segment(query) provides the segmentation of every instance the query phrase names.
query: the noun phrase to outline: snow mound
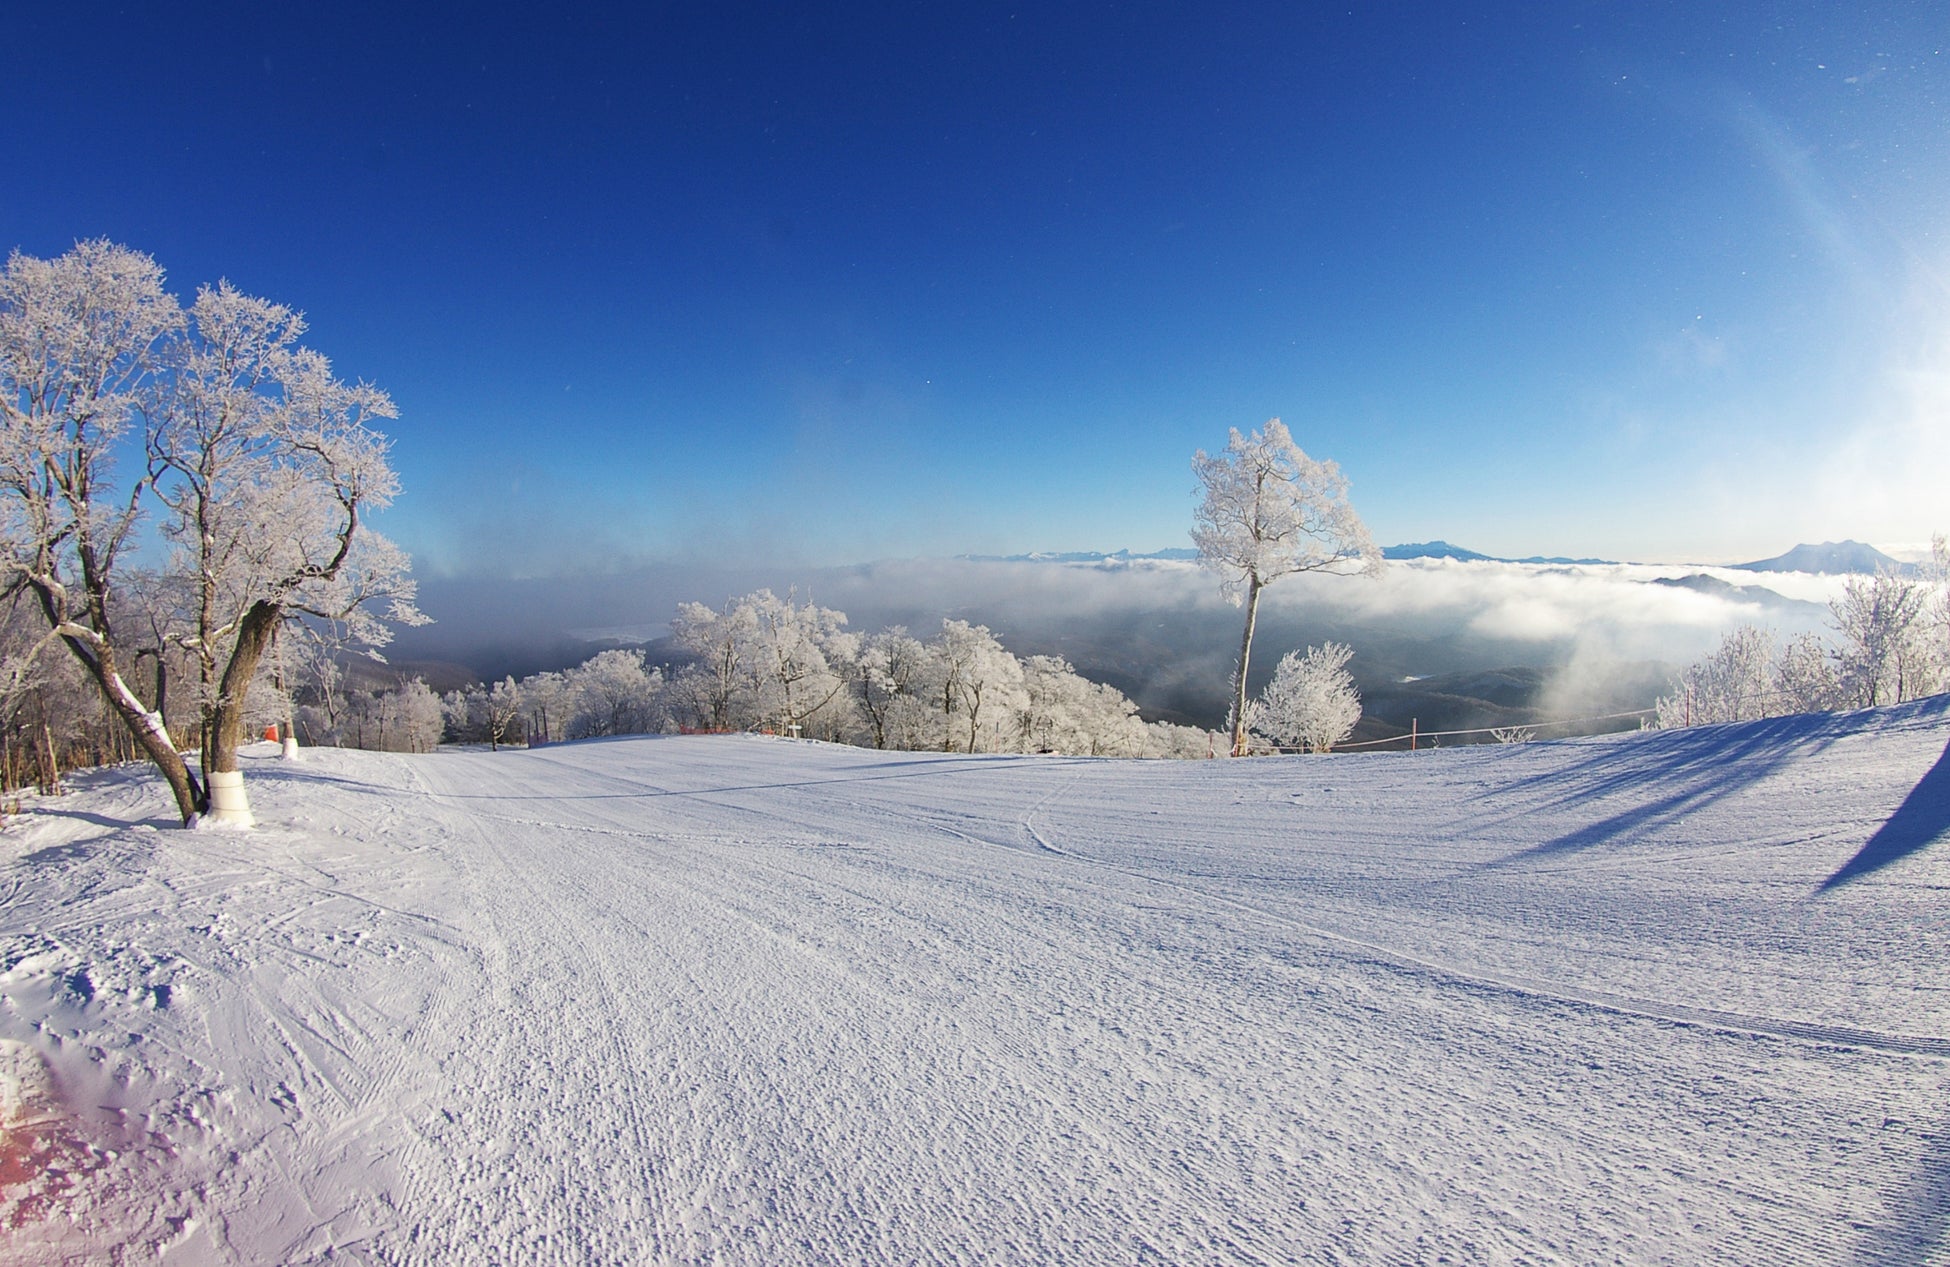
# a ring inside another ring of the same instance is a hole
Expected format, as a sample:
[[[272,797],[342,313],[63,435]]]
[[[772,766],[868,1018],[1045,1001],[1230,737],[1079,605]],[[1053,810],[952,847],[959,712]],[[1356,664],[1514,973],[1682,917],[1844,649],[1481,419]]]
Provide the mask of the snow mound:
[[[0,1040],[0,1131],[11,1131],[30,1123],[42,1116],[53,1102],[53,1086],[45,1062],[33,1048],[24,1043],[12,1040]]]
[[[247,757],[256,831],[177,832],[160,783],[135,768],[79,776],[75,795],[34,801],[0,842],[0,1259],[36,1264],[157,1255],[186,1262],[587,1263],[1950,1262],[1950,1013],[1943,906],[1950,884],[1950,699],[1889,710],[1577,741],[1402,754],[1182,763],[876,752],[735,736],[615,740],[537,750],[407,756],[316,750],[301,764]]]

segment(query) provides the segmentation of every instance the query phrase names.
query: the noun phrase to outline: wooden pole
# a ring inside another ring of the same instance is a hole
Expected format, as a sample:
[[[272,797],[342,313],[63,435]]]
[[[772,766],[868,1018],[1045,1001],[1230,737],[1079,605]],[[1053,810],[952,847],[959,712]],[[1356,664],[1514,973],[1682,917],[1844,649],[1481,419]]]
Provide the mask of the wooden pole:
[[[1418,746],[1419,718],[1412,718],[1411,723],[1411,751],[1417,750]]]

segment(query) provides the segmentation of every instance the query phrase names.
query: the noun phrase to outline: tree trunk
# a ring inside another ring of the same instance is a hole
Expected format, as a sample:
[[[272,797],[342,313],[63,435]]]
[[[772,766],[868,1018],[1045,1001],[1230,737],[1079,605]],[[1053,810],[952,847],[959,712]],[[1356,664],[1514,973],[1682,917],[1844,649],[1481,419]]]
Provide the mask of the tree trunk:
[[[210,750],[204,754],[204,770],[233,772],[239,769],[237,751],[244,739],[245,706],[249,687],[262,657],[274,636],[283,612],[280,605],[259,600],[248,610],[240,625],[236,645],[222,676],[212,720],[213,741]]]
[[[1255,630],[1257,605],[1262,585],[1258,578],[1250,578],[1245,603],[1246,612],[1234,692],[1233,707],[1232,756],[1246,756],[1247,746],[1245,711],[1247,692],[1247,674],[1252,642]]]
[[[59,637],[93,679],[109,705],[122,720],[133,738],[169,783],[185,826],[207,807],[206,789],[196,780],[170,736],[160,712],[147,709],[125,683],[116,664],[113,646],[105,632],[104,604],[94,603],[99,628],[70,620],[64,591],[48,577],[30,577],[28,582],[55,636]]]
[[[259,662],[277,630],[283,614],[281,605],[260,600],[251,606],[240,625],[236,644],[221,680],[210,728],[211,740],[203,754],[203,768],[210,791],[210,817],[239,826],[253,825],[236,753],[244,738],[244,719],[248,690]]]
[[[60,796],[64,791],[60,781],[59,764],[50,728],[44,720],[41,727],[44,746],[44,756],[45,768],[42,789],[44,794]]]
[[[170,738],[159,715],[145,710],[109,665],[90,663],[90,668],[111,707],[121,719],[146,757],[157,766],[170,786],[183,822],[187,826],[195,816],[207,809],[207,794]]]
[[[160,638],[155,651],[139,650],[134,654],[134,670],[139,672],[141,659],[145,656],[154,656],[156,663],[154,677],[153,700],[153,710],[167,730],[168,726],[167,699],[167,646]]]
[[[165,728],[160,713],[145,709],[122,679],[115,666],[111,650],[105,645],[91,645],[74,636],[64,634],[63,639],[97,684],[112,710],[119,716],[146,757],[156,765],[170,786],[184,825],[208,808],[207,793],[190,769]]]
[[[274,686],[281,704],[279,730],[281,757],[286,760],[296,759],[298,750],[298,743],[295,725],[295,706],[287,686],[284,669],[284,659],[281,641],[274,641]]]

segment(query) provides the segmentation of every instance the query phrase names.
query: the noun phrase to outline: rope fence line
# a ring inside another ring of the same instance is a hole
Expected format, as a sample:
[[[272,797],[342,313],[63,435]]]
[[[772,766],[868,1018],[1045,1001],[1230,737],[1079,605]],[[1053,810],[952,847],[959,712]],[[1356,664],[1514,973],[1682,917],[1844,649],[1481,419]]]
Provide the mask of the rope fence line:
[[[1407,742],[1411,744],[1420,739],[1533,731],[1541,728],[1583,725],[1602,721],[1619,720],[1656,714],[1656,707],[1580,718],[1551,720],[1491,727],[1425,732],[1413,729],[1409,733],[1378,739],[1334,745],[1332,751],[1344,751],[1387,744]],[[1305,749],[1284,747],[1275,750],[1282,752],[1299,752]]]

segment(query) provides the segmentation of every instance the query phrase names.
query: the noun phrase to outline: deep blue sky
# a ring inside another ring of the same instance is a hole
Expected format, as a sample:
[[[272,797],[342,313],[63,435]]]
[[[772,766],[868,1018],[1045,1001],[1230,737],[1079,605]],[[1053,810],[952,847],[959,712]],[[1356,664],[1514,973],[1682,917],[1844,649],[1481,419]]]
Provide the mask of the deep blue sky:
[[[218,277],[308,312],[314,346],[396,396],[403,498],[382,522],[433,575],[532,574],[696,554],[812,564],[914,554],[1185,545],[1192,451],[1281,415],[1308,451],[1340,460],[1375,536],[1389,542],[1444,536],[1484,551],[1733,560],[1839,535],[1906,544],[1950,523],[1941,491],[1950,463],[1950,20],[1941,4],[1231,5],[430,5],[97,4],[76,0],[14,13],[0,58],[1,245],[47,256],[103,235],[155,254],[183,295]]]

